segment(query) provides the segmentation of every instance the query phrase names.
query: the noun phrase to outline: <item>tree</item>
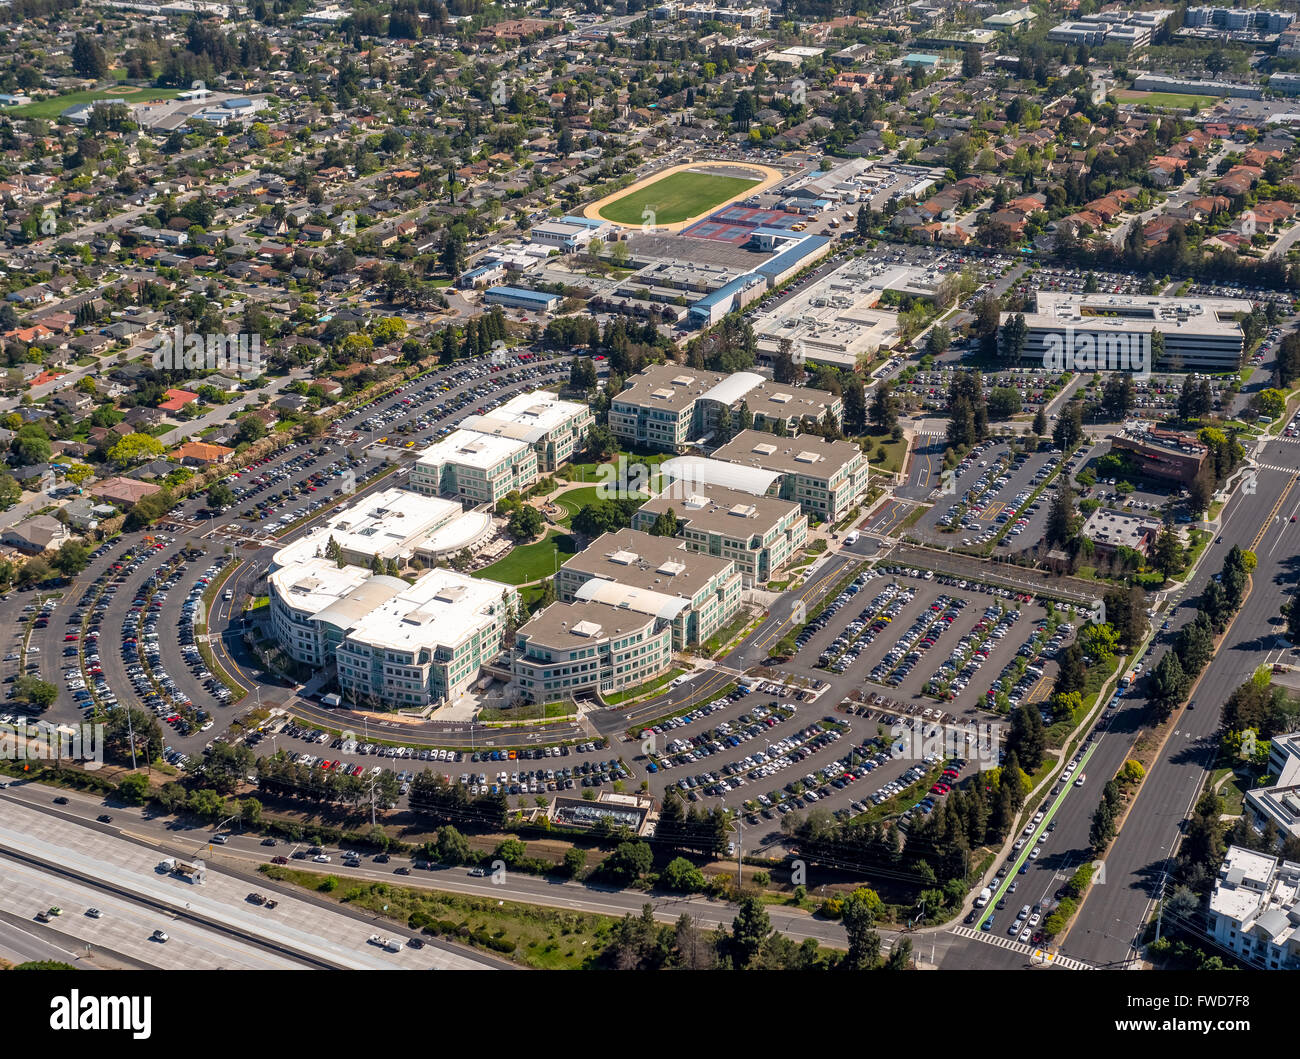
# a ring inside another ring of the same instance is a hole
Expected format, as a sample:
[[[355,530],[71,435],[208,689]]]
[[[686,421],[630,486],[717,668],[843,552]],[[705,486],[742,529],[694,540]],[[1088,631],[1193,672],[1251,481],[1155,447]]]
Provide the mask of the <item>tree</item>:
[[[34,432],[20,434],[11,441],[10,450],[19,465],[26,466],[44,463],[50,459],[52,450],[49,439],[36,428]]]
[[[149,782],[147,776],[140,773],[127,774],[119,783],[116,792],[118,797],[128,805],[142,805],[146,801],[149,790]]]
[[[233,490],[224,481],[218,481],[208,488],[206,496],[208,506],[215,511],[223,511],[233,505],[236,500]]]
[[[699,868],[684,858],[678,856],[666,865],[659,881],[670,890],[686,893],[694,893],[702,891],[705,886],[705,878]]]
[[[1064,546],[1073,538],[1077,529],[1078,516],[1075,510],[1073,492],[1067,487],[1062,487],[1057,492],[1051,502],[1044,532],[1046,542],[1052,546]]]
[[[566,873],[572,878],[579,878],[586,870],[587,855],[585,851],[576,847],[572,847],[566,851],[563,860],[563,865]]]
[[[242,417],[238,420],[236,436],[240,443],[254,443],[267,435],[267,427],[258,416],[250,414]]]
[[[982,63],[978,46],[970,45],[964,50],[962,65],[962,78],[967,79],[977,77],[982,71]]]
[[[1083,421],[1083,405],[1079,399],[1071,400],[1059,416],[1052,433],[1053,444],[1067,454],[1071,453],[1084,438]]]
[[[1035,415],[1032,426],[1032,430],[1034,435],[1041,437],[1045,435],[1047,431],[1047,419],[1044,406],[1040,406]]]
[[[1153,551],[1154,560],[1156,567],[1166,579],[1182,570],[1185,564],[1185,550],[1177,534],[1170,525],[1164,525],[1157,537]]]
[[[72,62],[74,70],[83,78],[99,81],[108,76],[110,67],[105,50],[92,36],[79,33],[75,36],[72,52]]]
[[[621,882],[633,882],[649,871],[653,860],[652,852],[648,844],[642,841],[629,841],[620,843],[601,865],[602,872]]]
[[[673,508],[669,508],[658,515],[651,526],[649,531],[652,535],[668,537],[676,536],[679,526],[679,522]]]
[[[14,683],[14,695],[15,699],[29,704],[43,711],[49,708],[55,702],[58,692],[57,686],[30,675],[20,675]]]
[[[165,450],[161,442],[151,435],[142,433],[133,433],[125,436],[108,450],[108,459],[121,468],[127,468],[148,459],[153,459],[162,455]]]
[[[926,351],[937,356],[950,348],[952,335],[948,327],[937,322],[928,330],[926,338]]]
[[[535,508],[529,505],[522,505],[511,516],[507,528],[509,533],[518,540],[531,540],[539,535],[543,531],[545,523],[541,513]]]
[[[90,562],[90,549],[79,540],[69,539],[63,542],[51,561],[51,566],[64,576],[70,578],[83,571]]]
[[[749,968],[772,932],[770,919],[763,904],[756,895],[747,894],[741,899],[738,912],[733,921],[732,930],[727,947],[734,969],[741,970]]]

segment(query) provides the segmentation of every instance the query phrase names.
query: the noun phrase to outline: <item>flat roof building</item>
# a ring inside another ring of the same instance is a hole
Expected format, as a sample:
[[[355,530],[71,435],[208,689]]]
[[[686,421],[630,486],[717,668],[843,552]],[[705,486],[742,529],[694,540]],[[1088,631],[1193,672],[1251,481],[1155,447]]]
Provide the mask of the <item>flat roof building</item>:
[[[740,571],[748,585],[765,583],[798,553],[807,540],[808,519],[797,502],[708,484],[699,484],[687,491],[670,488],[638,509],[634,517],[633,528],[648,531],[658,517],[671,510],[680,525],[677,535],[692,551],[731,560]]]
[[[1021,361],[1081,373],[1104,369],[1225,372],[1238,370],[1245,349],[1244,333],[1235,316],[1250,313],[1252,306],[1249,300],[1233,298],[1187,298],[1128,295],[1037,292],[1035,312],[1024,314],[1026,332]],[[1164,353],[1150,361],[1150,335],[1157,330],[1162,334]],[[1009,332],[1005,326],[1013,314],[1002,313],[1000,339],[1004,353]],[[1145,352],[1145,365],[1138,363]]]
[[[1254,824],[1262,831],[1268,820],[1272,822],[1281,836],[1300,839],[1300,731],[1277,735],[1271,739],[1267,773],[1275,779],[1271,785],[1248,791],[1245,796],[1245,807]]]
[[[843,421],[843,400],[835,394],[806,387],[773,383],[754,372],[739,372],[729,375],[672,364],[652,365],[628,379],[625,388],[610,402],[609,425],[613,434],[633,444],[679,452],[695,442],[702,442],[717,430],[724,408],[735,425],[744,406],[754,417],[754,421],[773,424],[781,418],[789,430],[796,429],[806,415],[821,421],[829,410],[837,424]]]
[[[587,432],[595,420],[590,409],[584,402],[564,401],[548,391],[540,390],[517,395],[503,404],[480,415],[469,415],[461,424],[461,429],[525,442],[533,447],[537,455],[539,472],[550,473],[567,463],[584,444]]]
[[[557,598],[565,602],[592,601],[656,616],[672,625],[673,647],[678,651],[703,642],[730,621],[741,604],[742,576],[731,559],[703,554],[688,549],[683,541],[635,530],[621,530],[602,535],[561,567],[555,579]]]
[[[420,494],[399,487],[361,497],[341,512],[331,515],[322,527],[280,549],[272,558],[272,569],[311,558],[329,558],[331,539],[337,545],[339,558],[345,563],[368,567],[376,558],[405,565],[417,557],[424,561],[435,561],[439,556],[475,546],[491,533],[491,522],[477,513],[465,511],[459,502]]]
[[[511,663],[513,682],[526,700],[541,703],[613,693],[646,683],[667,671],[673,658],[672,623],[657,616],[601,602],[556,602],[538,613],[516,631]]]
[[[832,440],[809,434],[780,437],[751,429],[742,431],[712,454],[714,460],[778,475],[775,495],[799,503],[803,510],[816,519],[836,522],[845,517],[865,496],[868,484],[868,461],[860,447],[855,442]]]
[[[1187,486],[1197,478],[1208,457],[1209,448],[1193,435],[1141,425],[1123,429],[1112,438],[1112,449],[1132,454],[1141,473],[1148,476],[1182,483]]]
[[[297,661],[317,669],[334,666],[343,698],[356,704],[376,703],[400,707],[420,707],[457,698],[478,678],[481,667],[499,655],[505,630],[518,612],[519,600],[515,587],[442,569],[429,570],[412,584],[356,566],[339,567],[331,560],[312,557],[274,569],[268,576],[272,629],[280,645]]]
[[[528,311],[551,312],[561,301],[560,295],[546,292],[541,292],[510,286],[492,286],[485,291],[484,300],[490,304],[498,304],[505,307],[522,309]]]
[[[1162,525],[1159,520],[1148,517],[1141,517],[1101,507],[1094,511],[1086,521],[1082,531],[1083,537],[1092,541],[1099,553],[1111,554],[1125,547],[1146,556]]]
[[[422,451],[411,471],[409,481],[412,489],[429,496],[462,496],[477,504],[495,504],[513,490],[524,491],[538,480],[538,457],[533,445],[523,440],[459,428],[447,437]]]
[[[1252,966],[1264,970],[1300,970],[1300,864],[1237,846],[1229,846],[1210,896],[1207,917],[1209,930],[1216,942]]]

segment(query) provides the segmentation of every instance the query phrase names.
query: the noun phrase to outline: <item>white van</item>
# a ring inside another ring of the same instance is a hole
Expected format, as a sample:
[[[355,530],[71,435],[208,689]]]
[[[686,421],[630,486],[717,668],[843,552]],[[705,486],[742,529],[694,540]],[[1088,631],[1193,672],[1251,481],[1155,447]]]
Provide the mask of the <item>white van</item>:
[[[846,535],[843,542],[846,547],[856,543],[859,539],[860,534],[856,529]]]

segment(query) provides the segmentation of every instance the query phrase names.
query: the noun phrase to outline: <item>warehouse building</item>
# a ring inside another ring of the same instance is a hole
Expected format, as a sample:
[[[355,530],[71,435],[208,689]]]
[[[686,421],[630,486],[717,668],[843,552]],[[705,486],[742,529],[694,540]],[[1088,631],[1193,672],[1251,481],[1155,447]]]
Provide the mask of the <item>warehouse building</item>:
[[[678,536],[692,551],[732,561],[743,576],[747,587],[767,582],[797,554],[807,541],[808,520],[798,503],[716,485],[700,484],[683,496],[671,489],[642,505],[634,517],[633,528],[648,531],[657,518],[669,511],[678,519]]]
[[[487,289],[483,298],[489,304],[498,304],[505,307],[538,312],[549,312],[555,309],[561,301],[560,295],[510,286],[494,286]]]
[[[635,530],[622,530],[601,535],[586,549],[566,562],[556,575],[556,596],[562,602],[597,602],[658,617],[671,625],[674,649],[679,650],[702,643],[730,621],[741,604],[742,576],[731,559],[689,551],[682,541]]]
[[[1125,547],[1144,556],[1148,555],[1162,525],[1160,520],[1147,517],[1140,517],[1102,507],[1094,511],[1088,518],[1082,530],[1083,537],[1092,541],[1099,555],[1113,554]]]

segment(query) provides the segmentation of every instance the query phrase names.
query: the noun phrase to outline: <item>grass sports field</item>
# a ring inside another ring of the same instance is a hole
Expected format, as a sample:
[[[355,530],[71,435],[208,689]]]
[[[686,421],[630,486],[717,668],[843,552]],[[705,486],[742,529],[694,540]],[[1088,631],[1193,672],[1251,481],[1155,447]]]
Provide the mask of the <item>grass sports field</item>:
[[[599,209],[600,217],[618,224],[639,225],[646,221],[645,210],[653,211],[652,225],[675,224],[703,215],[715,207],[761,183],[760,179],[724,176],[710,173],[684,171],[671,174],[640,189],[630,192]]]
[[[139,88],[129,85],[120,85],[106,88],[65,93],[20,106],[5,109],[3,113],[9,115],[51,120],[55,119],[67,108],[77,104],[88,103],[94,100],[119,100],[126,103],[141,103],[151,100],[172,99],[186,89],[172,88]]]
[[[1220,101],[1221,97],[1210,95],[1158,92],[1129,91],[1121,90],[1112,93],[1112,98],[1121,103],[1146,104],[1155,107],[1164,107],[1184,109],[1199,109],[1213,105]]]

